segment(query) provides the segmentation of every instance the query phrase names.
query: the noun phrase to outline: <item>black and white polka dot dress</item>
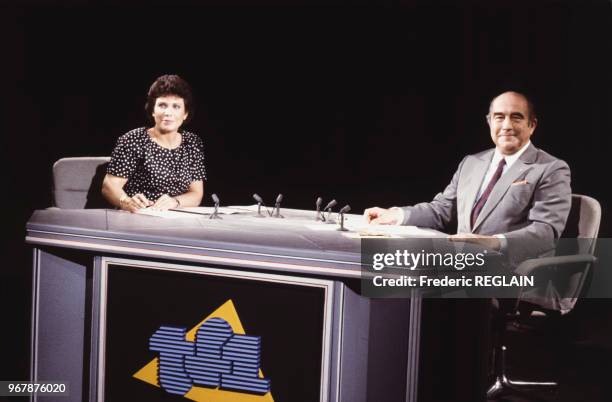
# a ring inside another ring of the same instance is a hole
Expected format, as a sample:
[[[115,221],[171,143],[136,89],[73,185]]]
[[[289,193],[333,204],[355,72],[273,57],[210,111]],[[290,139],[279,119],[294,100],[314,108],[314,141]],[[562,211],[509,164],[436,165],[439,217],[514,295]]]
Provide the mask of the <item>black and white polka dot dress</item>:
[[[108,174],[129,179],[123,189],[130,196],[140,193],[144,194],[149,200],[155,201],[162,195],[176,196],[187,192],[190,184],[194,181],[206,180],[206,174],[204,162],[204,150],[202,140],[195,134],[185,131],[181,131],[182,140],[180,145],[173,149],[164,148],[152,140],[144,126],[128,132],[119,138],[111,156],[111,160],[107,169]]]

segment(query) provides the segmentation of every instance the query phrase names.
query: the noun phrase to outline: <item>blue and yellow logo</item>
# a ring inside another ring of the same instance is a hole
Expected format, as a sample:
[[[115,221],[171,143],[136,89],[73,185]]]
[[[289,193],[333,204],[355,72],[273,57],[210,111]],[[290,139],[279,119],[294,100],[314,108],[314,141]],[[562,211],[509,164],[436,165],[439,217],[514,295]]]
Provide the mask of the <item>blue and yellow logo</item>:
[[[159,355],[132,376],[138,379],[161,388],[172,394],[181,395],[190,400],[206,402],[274,402],[270,391],[271,379],[265,378],[261,369],[261,337],[246,335],[232,301],[229,300],[189,331],[185,328],[162,326],[149,339],[149,349]]]

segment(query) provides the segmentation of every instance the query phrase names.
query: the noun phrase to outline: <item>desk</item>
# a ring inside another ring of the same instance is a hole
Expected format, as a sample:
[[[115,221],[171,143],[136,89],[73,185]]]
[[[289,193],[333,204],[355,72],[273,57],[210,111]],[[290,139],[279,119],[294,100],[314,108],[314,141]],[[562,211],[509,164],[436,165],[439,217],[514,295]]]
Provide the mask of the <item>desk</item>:
[[[56,400],[166,400],[165,391],[143,380],[150,376],[155,352],[148,350],[148,340],[158,327],[167,324],[192,329],[205,318],[219,313],[230,322],[233,314],[240,331],[232,324],[234,332],[262,337],[260,376],[271,379],[271,391],[261,397],[243,393],[244,400],[307,401],[416,401],[418,397],[419,348],[422,304],[420,299],[373,300],[358,296],[360,272],[360,242],[335,231],[313,231],[305,223],[314,223],[314,212],[284,209],[285,219],[256,217],[252,214],[224,215],[222,220],[212,220],[205,216],[190,215],[182,219],[167,219],[111,210],[72,210],[48,209],[34,212],[27,225],[27,242],[33,246],[32,381],[61,380],[70,382],[70,397]],[[238,400],[238,393],[228,399],[210,400]]]

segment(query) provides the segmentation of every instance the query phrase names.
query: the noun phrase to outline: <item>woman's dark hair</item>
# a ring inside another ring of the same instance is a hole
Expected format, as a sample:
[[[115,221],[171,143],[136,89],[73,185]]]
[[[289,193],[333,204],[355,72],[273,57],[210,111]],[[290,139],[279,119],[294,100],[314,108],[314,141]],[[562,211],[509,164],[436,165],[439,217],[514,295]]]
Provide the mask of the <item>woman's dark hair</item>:
[[[146,118],[149,123],[154,123],[152,116],[155,104],[157,98],[164,96],[178,96],[184,100],[185,110],[188,114],[185,123],[189,122],[193,116],[194,112],[193,107],[193,98],[191,88],[187,82],[177,75],[163,75],[156,79],[151,86],[148,92],[145,107]]]

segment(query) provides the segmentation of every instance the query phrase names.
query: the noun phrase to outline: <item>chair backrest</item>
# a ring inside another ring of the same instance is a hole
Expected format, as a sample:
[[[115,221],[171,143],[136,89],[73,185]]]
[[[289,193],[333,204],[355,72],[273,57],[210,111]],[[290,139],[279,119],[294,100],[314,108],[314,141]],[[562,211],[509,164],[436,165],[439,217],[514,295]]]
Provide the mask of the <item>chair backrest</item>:
[[[598,201],[591,197],[578,194],[572,194],[572,203],[570,213],[558,250],[564,248],[571,254],[587,254],[594,255],[601,218],[601,207]],[[565,279],[559,288],[560,294],[563,298],[561,302],[563,314],[573,309],[577,301],[586,294],[592,276],[591,263],[582,263],[561,267],[562,272],[566,274],[559,276]],[[564,247],[563,242],[571,243],[571,247]]]
[[[577,194],[572,194],[572,203],[565,230],[562,237],[565,238],[574,238],[579,239],[579,253],[583,253],[594,254],[597,236],[598,236],[601,218],[601,206],[597,200],[588,196]]]
[[[103,179],[106,173],[106,169],[111,157],[70,157],[58,160],[53,166],[53,194],[54,206],[61,208],[68,209],[99,208],[107,207],[108,205],[101,195],[101,187]]]

